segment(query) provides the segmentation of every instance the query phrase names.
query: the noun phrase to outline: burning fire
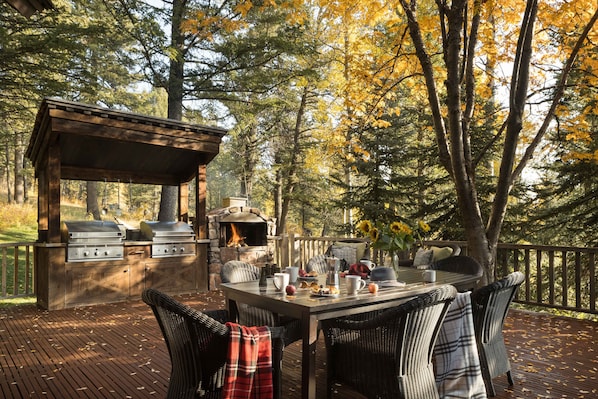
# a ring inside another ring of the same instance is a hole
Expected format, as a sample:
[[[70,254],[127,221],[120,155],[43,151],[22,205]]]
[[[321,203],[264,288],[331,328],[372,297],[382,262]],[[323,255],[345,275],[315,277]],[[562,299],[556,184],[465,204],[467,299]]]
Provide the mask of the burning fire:
[[[227,243],[227,247],[237,247],[246,246],[245,241],[245,237],[242,237],[240,233],[239,228],[233,223],[229,226],[231,226],[231,233],[232,233],[231,237],[228,241]]]

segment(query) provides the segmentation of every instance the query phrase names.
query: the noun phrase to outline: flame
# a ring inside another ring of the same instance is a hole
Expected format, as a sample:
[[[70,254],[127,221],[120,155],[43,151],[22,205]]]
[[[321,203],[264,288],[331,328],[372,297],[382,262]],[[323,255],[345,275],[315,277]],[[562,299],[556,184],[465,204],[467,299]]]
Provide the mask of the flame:
[[[245,246],[245,237],[242,237],[240,233],[239,228],[233,223],[229,226],[231,226],[231,230],[232,234],[230,239],[229,239],[227,243],[227,247],[236,247]]]

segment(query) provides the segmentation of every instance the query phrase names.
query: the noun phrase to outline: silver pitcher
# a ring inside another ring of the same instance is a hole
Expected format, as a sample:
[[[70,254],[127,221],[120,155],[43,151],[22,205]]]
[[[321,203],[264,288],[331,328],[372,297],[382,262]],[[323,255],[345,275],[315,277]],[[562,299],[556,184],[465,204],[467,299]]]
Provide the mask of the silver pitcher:
[[[328,270],[327,274],[326,283],[327,286],[333,286],[340,289],[340,259],[333,256],[334,257],[326,257],[326,261]]]

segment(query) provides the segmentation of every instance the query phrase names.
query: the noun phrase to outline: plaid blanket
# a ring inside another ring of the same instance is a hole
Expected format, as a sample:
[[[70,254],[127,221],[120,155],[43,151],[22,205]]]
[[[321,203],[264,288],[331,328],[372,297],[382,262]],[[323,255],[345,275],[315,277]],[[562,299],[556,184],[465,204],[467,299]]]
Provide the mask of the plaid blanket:
[[[272,354],[271,337],[269,327],[248,327],[229,322],[225,324],[230,328],[228,356],[225,372],[225,381],[222,395],[222,399],[273,399]]]
[[[439,393],[441,398],[487,399],[484,381],[481,372],[480,362],[475,339],[470,293],[466,293],[459,293],[451,305],[441,328],[435,347],[434,352],[436,367],[436,381]]]

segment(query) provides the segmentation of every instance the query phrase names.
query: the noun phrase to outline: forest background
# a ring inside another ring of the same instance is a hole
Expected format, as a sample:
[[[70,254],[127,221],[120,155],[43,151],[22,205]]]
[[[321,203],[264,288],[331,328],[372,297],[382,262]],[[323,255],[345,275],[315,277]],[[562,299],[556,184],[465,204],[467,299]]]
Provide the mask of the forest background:
[[[176,0],[172,2],[123,0],[54,1],[55,8],[25,19],[3,2],[0,7],[0,112],[3,155],[0,175],[4,196],[0,227],[27,206],[35,213],[35,179],[24,154],[42,97],[53,97],[230,129],[217,156],[208,166],[208,209],[220,207],[224,197],[247,196],[251,205],[278,219],[278,231],[309,235],[354,234],[358,220],[389,222],[398,218],[412,225],[424,219],[432,228],[427,238],[469,241],[474,256],[482,261],[492,276],[496,241],[556,245],[596,246],[598,206],[597,184],[598,60],[595,0],[537,2],[445,1],[318,1]],[[83,217],[92,217],[100,208],[133,221],[160,218],[159,212],[174,208],[168,188],[121,183],[62,181],[62,201],[83,205]]]

